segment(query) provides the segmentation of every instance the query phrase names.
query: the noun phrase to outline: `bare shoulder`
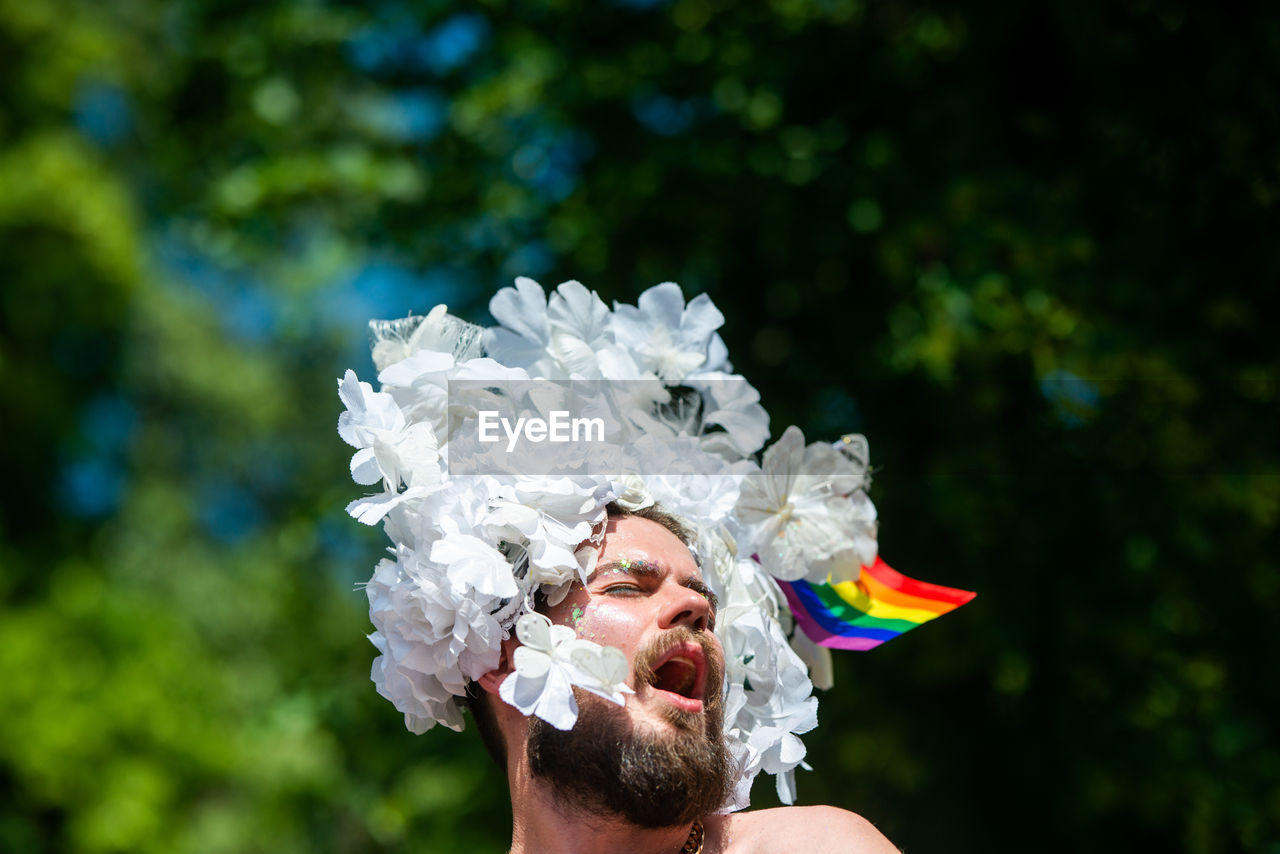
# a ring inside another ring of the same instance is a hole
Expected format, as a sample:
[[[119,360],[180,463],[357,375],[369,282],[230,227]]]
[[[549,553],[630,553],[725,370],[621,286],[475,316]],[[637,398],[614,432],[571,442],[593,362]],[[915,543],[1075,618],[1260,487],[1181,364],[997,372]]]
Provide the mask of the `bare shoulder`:
[[[784,807],[715,817],[707,822],[709,834],[719,843],[714,850],[723,854],[750,854],[754,852],[804,852],[808,854],[900,854],[899,850],[865,818],[846,810],[828,806]]]

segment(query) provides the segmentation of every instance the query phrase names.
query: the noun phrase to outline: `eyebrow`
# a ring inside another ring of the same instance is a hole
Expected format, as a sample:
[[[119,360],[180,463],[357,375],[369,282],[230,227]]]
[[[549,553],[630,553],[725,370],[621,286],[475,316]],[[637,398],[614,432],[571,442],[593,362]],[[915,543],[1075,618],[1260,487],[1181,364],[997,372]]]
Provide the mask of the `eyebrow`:
[[[629,560],[625,561],[614,561],[598,566],[588,578],[588,583],[595,581],[598,576],[612,572],[620,572],[628,574],[650,577],[664,577],[667,572],[663,568],[647,561],[639,560]],[[701,579],[692,576],[680,582],[681,586],[692,590],[707,599],[713,612],[718,611],[718,599],[708,586]]]

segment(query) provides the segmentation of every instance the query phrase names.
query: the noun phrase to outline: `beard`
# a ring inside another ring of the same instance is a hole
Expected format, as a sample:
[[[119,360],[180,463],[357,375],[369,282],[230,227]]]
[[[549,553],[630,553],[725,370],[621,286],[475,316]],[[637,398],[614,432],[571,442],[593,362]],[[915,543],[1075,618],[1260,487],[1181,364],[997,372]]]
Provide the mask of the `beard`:
[[[638,652],[635,658],[636,686],[642,688],[653,683],[651,663],[677,642],[692,641],[701,645],[708,665],[702,713],[691,713],[665,705],[664,716],[672,725],[672,732],[635,726],[626,711],[599,697],[574,689],[581,708],[574,728],[562,732],[536,717],[530,718],[526,751],[532,777],[548,781],[563,804],[586,813],[610,812],[644,829],[683,825],[725,806],[731,789],[731,765],[723,733],[723,710],[721,702],[722,669],[713,644],[703,634],[680,628],[670,630]]]

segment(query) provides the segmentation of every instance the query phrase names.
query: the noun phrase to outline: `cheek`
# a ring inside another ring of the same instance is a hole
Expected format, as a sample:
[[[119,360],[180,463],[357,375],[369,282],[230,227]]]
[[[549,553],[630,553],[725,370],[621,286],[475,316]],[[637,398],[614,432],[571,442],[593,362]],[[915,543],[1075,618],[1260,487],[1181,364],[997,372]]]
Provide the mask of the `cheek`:
[[[564,625],[579,631],[589,599],[585,591],[576,583],[564,600],[549,608],[544,612],[553,624]]]
[[[569,623],[581,637],[606,645],[618,646],[625,649],[638,634],[642,621],[633,613],[627,609],[607,600],[594,600],[580,606],[573,607]]]

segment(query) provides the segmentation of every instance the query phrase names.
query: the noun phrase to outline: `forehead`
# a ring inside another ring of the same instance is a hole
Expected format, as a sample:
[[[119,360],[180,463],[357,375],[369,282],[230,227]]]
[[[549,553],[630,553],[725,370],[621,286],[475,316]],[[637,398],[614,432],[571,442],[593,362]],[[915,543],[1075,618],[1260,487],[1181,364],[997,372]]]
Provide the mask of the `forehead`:
[[[609,519],[599,562],[602,564],[619,559],[642,561],[659,565],[681,577],[701,577],[700,570],[687,545],[673,533],[659,523],[636,516]]]

